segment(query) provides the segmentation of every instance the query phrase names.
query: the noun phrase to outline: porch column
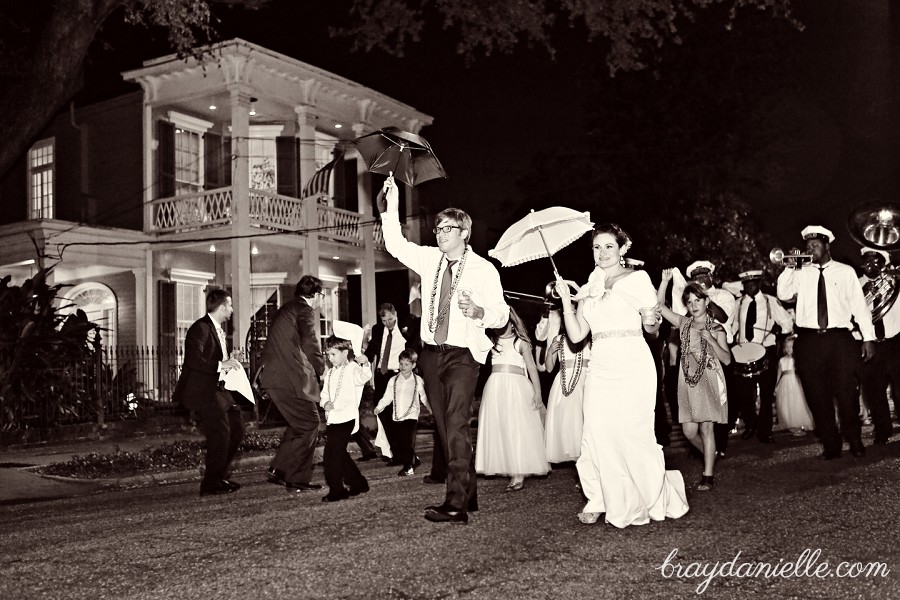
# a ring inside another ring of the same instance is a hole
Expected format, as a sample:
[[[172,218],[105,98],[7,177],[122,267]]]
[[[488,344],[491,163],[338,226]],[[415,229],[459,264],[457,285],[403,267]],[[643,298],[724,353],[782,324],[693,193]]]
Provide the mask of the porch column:
[[[310,106],[298,106],[294,108],[297,115],[297,136],[299,141],[300,185],[301,190],[312,177],[316,171],[315,136],[317,117]],[[308,199],[304,199],[303,209],[305,230],[305,247],[302,259],[303,273],[315,276],[319,276],[319,238],[318,233],[315,229],[319,226],[319,220],[317,206],[317,199],[315,197]]]
[[[146,86],[144,89],[143,120],[142,130],[143,134],[143,198],[144,202],[143,217],[143,231],[149,234],[152,230],[154,213],[151,203],[157,190],[154,184],[154,178],[156,171],[154,167],[154,145],[153,108],[148,103],[149,91]]]
[[[360,226],[360,234],[363,245],[363,253],[360,265],[361,277],[361,310],[363,323],[377,323],[377,301],[376,295],[374,241],[374,224]],[[372,200],[373,194],[371,177],[363,160],[357,160],[357,186],[358,210],[362,222],[371,222],[374,218],[372,207]],[[364,134],[364,124],[353,124],[354,133],[358,137]]]
[[[230,259],[231,291],[234,308],[233,319],[234,332],[233,349],[243,348],[245,339],[250,327],[252,312],[250,251],[250,240],[247,236],[251,233],[249,211],[249,122],[250,90],[237,86],[230,89],[232,118],[231,122],[233,151],[235,158],[233,162],[231,213],[232,222],[231,226]]]

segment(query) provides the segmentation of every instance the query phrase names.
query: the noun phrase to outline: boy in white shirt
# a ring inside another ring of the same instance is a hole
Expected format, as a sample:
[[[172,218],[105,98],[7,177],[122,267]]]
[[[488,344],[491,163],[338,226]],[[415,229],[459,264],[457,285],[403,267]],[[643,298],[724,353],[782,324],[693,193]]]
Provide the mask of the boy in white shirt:
[[[416,366],[417,355],[414,351],[406,349],[399,354],[399,373],[391,378],[388,382],[383,396],[374,410],[375,414],[380,414],[388,405],[392,407],[396,447],[391,449],[395,459],[403,465],[397,476],[410,476],[415,474],[414,468],[419,463],[415,453],[415,446],[420,401],[431,412],[422,378],[413,372]]]
[[[322,498],[324,503],[338,501],[369,491],[368,483],[346,450],[350,437],[359,429],[359,408],[364,386],[372,376],[368,359],[361,353],[355,357],[351,341],[333,335],[326,340],[326,354],[332,366],[324,373],[320,404],[326,412],[327,436],[324,452],[324,476],[330,492]]]

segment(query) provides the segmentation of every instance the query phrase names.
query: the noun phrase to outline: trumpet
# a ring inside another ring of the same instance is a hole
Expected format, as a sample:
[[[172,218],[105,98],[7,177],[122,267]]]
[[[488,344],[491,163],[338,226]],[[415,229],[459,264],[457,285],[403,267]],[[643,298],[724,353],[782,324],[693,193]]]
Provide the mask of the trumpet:
[[[813,255],[805,254],[801,254],[799,249],[792,248],[786,252],[779,248],[775,248],[770,251],[769,256],[770,261],[774,264],[783,266],[788,268],[799,269],[808,264],[812,263]]]

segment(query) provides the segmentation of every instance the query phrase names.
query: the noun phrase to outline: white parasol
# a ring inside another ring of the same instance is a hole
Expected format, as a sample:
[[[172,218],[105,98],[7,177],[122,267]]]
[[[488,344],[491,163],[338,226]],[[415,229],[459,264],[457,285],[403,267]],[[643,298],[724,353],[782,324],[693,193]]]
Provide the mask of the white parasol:
[[[501,265],[505,267],[513,266],[544,257],[550,258],[555,275],[559,275],[552,257],[556,252],[569,245],[593,228],[589,212],[581,212],[564,207],[557,206],[537,211],[532,210],[526,217],[516,222],[506,230],[494,249],[488,251],[488,255],[500,261]]]

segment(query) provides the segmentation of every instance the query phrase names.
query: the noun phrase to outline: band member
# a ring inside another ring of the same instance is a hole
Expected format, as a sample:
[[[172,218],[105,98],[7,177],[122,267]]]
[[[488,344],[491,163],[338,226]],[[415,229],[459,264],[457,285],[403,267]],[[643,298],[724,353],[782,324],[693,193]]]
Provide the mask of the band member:
[[[200,488],[200,496],[236,492],[240,485],[227,479],[228,470],[243,437],[244,427],[240,408],[224,387],[221,377],[230,370],[241,366],[235,358],[229,358],[226,337],[222,324],[230,318],[233,312],[231,296],[224,290],[219,289],[208,292],[206,299],[207,314],[193,323],[186,333],[184,361],[182,370],[172,398],[198,415],[207,445],[204,476]]]
[[[398,211],[399,193],[392,177],[388,177],[383,188],[387,201],[386,211],[382,213],[383,234],[387,251],[420,276],[423,283],[423,313],[420,331],[424,346],[419,361],[429,400],[432,406],[447,466],[446,493],[444,503],[426,508],[425,519],[438,522],[468,523],[468,511],[477,510],[476,477],[470,423],[475,392],[480,369],[493,345],[485,329],[505,327],[510,311],[504,300],[499,274],[490,262],[474,253],[469,246],[472,224],[470,216],[462,210],[450,208],[439,213],[435,219],[435,232],[438,247],[421,246],[405,239],[401,231]]]
[[[859,376],[864,400],[868,406],[874,426],[874,444],[886,444],[892,433],[892,421],[886,392],[887,384],[891,385],[896,403],[900,402],[900,339],[897,334],[900,330],[900,309],[895,301],[886,311],[882,318],[873,322],[876,340],[874,356],[869,362],[861,361],[859,367]],[[890,262],[890,256],[886,251],[864,247],[861,249],[863,274],[859,279],[867,298],[875,296],[876,281]]]
[[[733,349],[735,361],[735,373],[729,389],[730,400],[738,404],[738,414],[747,423],[742,438],[746,440],[755,436],[761,443],[774,443],[772,435],[774,397],[778,362],[776,333],[788,334],[792,332],[793,320],[777,299],[759,291],[763,270],[751,270],[739,274],[743,288],[743,294],[738,303],[733,326],[733,337],[737,344]],[[756,409],[757,385],[759,390],[760,408],[758,417]]]
[[[842,449],[841,434],[848,443],[852,454],[859,458],[866,453],[861,440],[861,426],[859,416],[859,399],[854,376],[860,354],[859,343],[853,338],[851,317],[857,322],[863,338],[861,354],[866,362],[875,354],[875,334],[871,317],[861,285],[853,268],[831,259],[830,246],[834,239],[833,233],[824,227],[814,225],[805,227],[801,233],[806,243],[806,252],[812,256],[812,262],[798,269],[786,268],[777,279],[777,293],[780,300],[789,301],[796,295],[796,321],[798,337],[794,346],[798,374],[812,412],[818,436],[823,445],[822,459],[828,460],[840,458]],[[835,406],[839,415],[840,431],[835,421]]]

